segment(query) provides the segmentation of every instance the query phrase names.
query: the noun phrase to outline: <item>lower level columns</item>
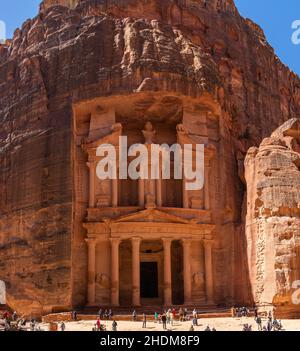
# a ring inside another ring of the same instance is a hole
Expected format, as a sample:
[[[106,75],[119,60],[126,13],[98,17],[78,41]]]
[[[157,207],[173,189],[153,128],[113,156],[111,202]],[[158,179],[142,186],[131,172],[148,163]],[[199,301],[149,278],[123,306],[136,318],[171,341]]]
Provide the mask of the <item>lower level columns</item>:
[[[172,281],[171,260],[171,249],[172,239],[170,238],[164,238],[162,239],[164,251],[164,305],[167,306],[171,306],[172,304]]]
[[[182,240],[183,248],[183,255],[184,275],[184,304],[189,304],[191,303],[192,291],[191,270],[191,240],[189,239],[184,239]]]
[[[141,239],[137,237],[133,237],[135,238],[132,238],[132,305],[138,308],[141,304],[140,299],[140,249]]]
[[[119,306],[119,253],[120,239],[118,238],[112,238],[110,239],[111,243],[111,305],[114,306]]]
[[[96,250],[96,240],[94,239],[86,239],[86,240],[88,247],[88,295],[87,299],[88,301],[88,305],[92,305],[91,306],[95,305],[95,290],[96,284],[95,286],[96,276],[96,268],[95,264]]]
[[[205,260],[205,273],[206,289],[206,293],[207,303],[210,304],[214,304],[213,295],[213,278],[212,257],[212,246],[213,242],[209,240],[205,240],[204,242]]]

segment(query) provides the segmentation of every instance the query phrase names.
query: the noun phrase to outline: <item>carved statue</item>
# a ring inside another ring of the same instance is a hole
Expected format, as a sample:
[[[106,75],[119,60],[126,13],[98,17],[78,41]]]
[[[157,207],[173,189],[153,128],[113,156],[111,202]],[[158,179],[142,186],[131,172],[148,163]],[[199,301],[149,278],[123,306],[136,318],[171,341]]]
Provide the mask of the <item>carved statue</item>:
[[[142,132],[144,136],[145,140],[145,144],[148,145],[152,144],[153,142],[153,140],[156,134],[156,129],[155,131],[152,124],[149,120],[145,125],[144,130]]]
[[[123,128],[121,123],[116,123],[112,125],[111,130],[112,133],[118,132],[122,131]]]
[[[146,209],[155,209],[156,207],[155,198],[156,197],[151,194],[147,194],[146,197],[146,206],[145,204]]]
[[[107,290],[110,286],[110,281],[109,277],[105,274],[104,273],[100,273],[96,275],[96,283],[102,287],[103,288],[107,288]]]
[[[205,288],[204,287],[205,282],[204,277],[204,273],[200,272],[196,272],[198,273],[194,273],[193,277],[193,281],[196,288],[197,287],[199,289]]]

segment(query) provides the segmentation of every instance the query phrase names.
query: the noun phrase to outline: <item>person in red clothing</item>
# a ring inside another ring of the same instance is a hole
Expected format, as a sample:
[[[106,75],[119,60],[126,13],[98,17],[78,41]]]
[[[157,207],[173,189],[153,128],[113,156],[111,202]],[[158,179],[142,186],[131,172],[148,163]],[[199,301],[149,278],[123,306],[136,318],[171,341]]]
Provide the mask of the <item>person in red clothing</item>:
[[[101,322],[99,317],[96,323],[97,327],[98,332],[99,331],[101,330]]]
[[[174,321],[176,318],[176,310],[174,307],[172,310],[173,316]]]

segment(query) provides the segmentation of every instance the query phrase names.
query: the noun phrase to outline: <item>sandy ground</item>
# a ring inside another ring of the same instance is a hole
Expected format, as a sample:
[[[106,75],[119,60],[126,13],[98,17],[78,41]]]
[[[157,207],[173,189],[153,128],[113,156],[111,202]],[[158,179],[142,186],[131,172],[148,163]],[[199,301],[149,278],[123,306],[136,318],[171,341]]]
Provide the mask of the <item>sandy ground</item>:
[[[199,327],[195,327],[195,331],[203,331],[209,324],[210,328],[214,328],[218,331],[242,331],[243,325],[247,323],[252,325],[252,331],[257,331],[257,326],[253,318],[244,318],[229,318],[199,319],[198,323]],[[142,329],[142,322],[119,321],[118,324],[118,331],[141,331],[150,332],[163,331],[162,325],[151,321],[147,322],[147,329]],[[91,331],[97,321],[80,321],[78,322],[66,322],[66,331]],[[300,320],[283,320],[282,323],[284,330],[289,331],[300,331]],[[176,321],[172,327],[168,324],[168,329],[174,331],[189,331],[191,324],[190,322],[180,322]],[[107,331],[112,331],[112,322],[103,321],[102,324],[105,324]],[[44,330],[48,330],[48,324],[40,325]],[[267,320],[263,320],[263,325],[266,325]]]

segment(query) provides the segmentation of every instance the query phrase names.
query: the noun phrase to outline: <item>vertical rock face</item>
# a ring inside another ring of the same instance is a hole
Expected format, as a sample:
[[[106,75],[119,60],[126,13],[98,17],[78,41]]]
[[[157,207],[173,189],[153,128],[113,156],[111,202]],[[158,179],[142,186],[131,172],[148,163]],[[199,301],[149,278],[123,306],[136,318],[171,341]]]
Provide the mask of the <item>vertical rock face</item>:
[[[278,145],[280,157],[274,159],[289,170],[276,178],[279,203],[276,210],[270,204],[276,197],[270,189],[248,212],[247,239],[251,256],[249,268],[244,253],[245,246],[243,200],[245,194],[244,157],[249,147],[258,146],[263,138],[291,117],[300,115],[300,79],[280,62],[267,42],[261,29],[250,21],[240,17],[232,0],[77,0],[43,0],[39,14],[17,29],[11,42],[0,48],[0,277],[6,284],[8,304],[24,313],[40,314],[85,304],[87,297],[87,259],[86,234],[82,225],[86,215],[86,200],[76,187],[79,180],[84,181],[87,174],[77,165],[76,152],[88,130],[87,120],[91,119],[88,102],[111,96],[114,104],[125,101],[118,109],[123,113],[126,102],[136,102],[135,110],[139,119],[164,116],[184,124],[187,131],[216,149],[216,157],[212,169],[211,218],[216,227],[216,239],[213,251],[215,301],[219,304],[251,303],[253,298],[247,293],[252,285],[256,301],[270,301],[277,293],[276,282],[283,281],[288,275],[285,264],[278,259],[275,269],[263,268],[266,263],[272,267],[266,236],[273,242],[273,230],[268,227],[271,217],[285,222],[293,235],[297,232],[296,197],[292,172],[296,172],[294,141],[286,147]],[[248,169],[246,174],[250,192],[248,199],[256,199],[257,174]],[[288,241],[292,247],[292,239],[273,224],[279,240]],[[264,271],[269,272],[270,287],[264,291]],[[247,163],[258,162],[259,153],[256,149],[257,156],[249,155]],[[79,110],[82,120],[76,121],[75,108]],[[82,126],[81,134],[74,130],[77,122]],[[277,257],[289,257],[278,249]],[[91,112],[97,117],[99,105]],[[260,217],[260,230],[254,229]],[[258,257],[254,246],[261,247]],[[134,100],[137,93],[143,101]],[[194,199],[195,206],[200,203],[199,199]]]
[[[255,301],[260,304],[274,304],[280,309],[290,310],[290,314],[300,310],[293,304],[292,297],[296,287],[294,282],[299,280],[300,266],[300,194],[299,190],[300,182],[300,119],[291,119],[285,123],[273,133],[271,137],[264,139],[259,148],[251,148],[248,152],[245,162],[247,187],[247,209],[246,228],[247,246],[249,263],[250,279]]]

